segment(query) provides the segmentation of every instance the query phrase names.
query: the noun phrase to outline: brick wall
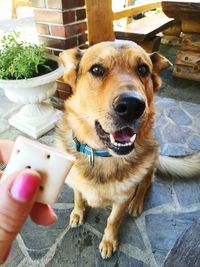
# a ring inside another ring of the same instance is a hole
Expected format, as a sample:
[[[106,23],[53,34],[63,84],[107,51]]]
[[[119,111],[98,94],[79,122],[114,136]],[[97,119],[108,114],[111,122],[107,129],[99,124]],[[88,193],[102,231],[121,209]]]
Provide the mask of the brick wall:
[[[33,0],[34,13],[35,17],[36,26],[39,38],[40,43],[44,43],[54,54],[58,55],[63,50],[75,47],[86,48],[87,36],[86,29],[87,31],[86,21],[85,0]],[[62,99],[67,97],[70,91],[70,89],[61,79],[58,84],[57,96],[61,97]]]

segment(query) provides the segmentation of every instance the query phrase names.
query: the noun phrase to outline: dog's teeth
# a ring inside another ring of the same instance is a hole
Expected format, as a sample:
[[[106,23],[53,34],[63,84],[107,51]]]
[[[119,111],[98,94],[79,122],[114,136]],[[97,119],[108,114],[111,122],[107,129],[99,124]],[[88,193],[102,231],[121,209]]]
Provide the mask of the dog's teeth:
[[[136,138],[136,134],[135,134],[129,139],[131,140],[124,143],[120,143],[116,142],[112,134],[110,132],[110,141],[114,146],[119,147],[126,147],[131,146],[134,142]]]
[[[121,147],[122,145],[122,144],[115,142],[114,141],[114,146]]]
[[[131,144],[135,141],[136,137],[136,134],[134,134],[130,139]]]
[[[115,140],[112,134],[110,132],[110,140],[112,144],[115,144]]]

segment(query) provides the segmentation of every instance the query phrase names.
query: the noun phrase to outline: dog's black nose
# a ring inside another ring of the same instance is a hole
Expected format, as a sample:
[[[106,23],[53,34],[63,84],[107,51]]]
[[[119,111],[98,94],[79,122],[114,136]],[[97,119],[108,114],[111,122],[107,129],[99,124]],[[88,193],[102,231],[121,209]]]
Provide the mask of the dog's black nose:
[[[113,102],[113,106],[114,110],[120,119],[127,122],[131,122],[134,120],[138,119],[143,113],[145,109],[145,102],[142,96],[135,92],[126,92],[128,93],[124,93],[116,97]]]

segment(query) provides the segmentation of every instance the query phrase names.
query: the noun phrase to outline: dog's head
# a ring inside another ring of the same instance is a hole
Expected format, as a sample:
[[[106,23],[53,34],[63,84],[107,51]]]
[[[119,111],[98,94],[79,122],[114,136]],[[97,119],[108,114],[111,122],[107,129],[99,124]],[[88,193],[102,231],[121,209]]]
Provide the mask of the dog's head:
[[[86,143],[95,149],[105,147],[109,150],[112,155],[128,155],[134,148],[134,144],[144,134],[146,130],[152,127],[154,111],[153,104],[153,94],[160,88],[161,82],[159,76],[160,71],[172,65],[166,58],[157,53],[149,55],[138,45],[130,41],[117,41],[115,42],[105,42],[97,44],[84,51],[77,49],[65,50],[60,56],[65,68],[65,72],[63,78],[72,88],[72,94],[65,102],[67,120],[75,135],[80,142]]]

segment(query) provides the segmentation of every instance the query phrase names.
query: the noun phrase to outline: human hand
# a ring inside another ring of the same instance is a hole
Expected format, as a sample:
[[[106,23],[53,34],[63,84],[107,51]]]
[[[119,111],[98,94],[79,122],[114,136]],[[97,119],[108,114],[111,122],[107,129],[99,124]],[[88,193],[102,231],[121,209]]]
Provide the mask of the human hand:
[[[56,221],[57,217],[53,210],[50,206],[43,204],[37,203],[35,202],[39,186],[40,176],[37,172],[29,169],[25,169],[14,173],[3,181],[0,185],[0,264],[4,262],[7,258],[9,254],[13,241],[19,232],[26,220],[29,215],[34,222],[38,224],[44,225],[48,225],[53,223]],[[7,163],[9,159],[14,143],[10,141],[4,140],[0,140],[0,162]]]

